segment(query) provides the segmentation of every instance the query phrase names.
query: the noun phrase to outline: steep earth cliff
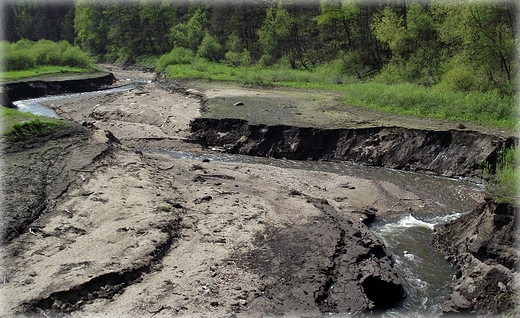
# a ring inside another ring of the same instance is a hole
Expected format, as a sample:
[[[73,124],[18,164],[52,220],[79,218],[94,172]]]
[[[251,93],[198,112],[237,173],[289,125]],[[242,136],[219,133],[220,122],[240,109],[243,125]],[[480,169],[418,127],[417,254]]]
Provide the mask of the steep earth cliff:
[[[99,90],[114,83],[115,79],[114,74],[101,72],[94,74],[76,74],[78,75],[65,74],[61,76],[54,76],[48,80],[41,79],[13,81],[2,84],[4,92],[11,101],[30,98],[36,98],[44,96],[68,93],[75,93]]]
[[[219,119],[197,118],[191,122],[192,138],[209,147],[219,146],[232,153],[302,160],[342,160],[371,165],[412,171],[432,173],[445,176],[476,177],[481,174],[482,164],[487,161],[493,164],[496,160],[497,151],[505,147],[509,147],[517,141],[513,138],[502,138],[470,131],[441,131],[410,129],[398,127],[384,127],[349,129],[322,129],[277,125],[273,126],[263,125],[251,125],[247,121],[238,119]]]
[[[517,245],[519,241],[518,216],[518,209],[508,204],[494,202],[489,200],[480,205],[473,211],[437,229],[433,236],[432,241],[435,248],[446,254],[447,260],[451,261],[458,270],[453,285],[453,292],[451,298],[446,305],[446,312],[468,312],[486,315],[496,315],[516,310],[519,298],[518,292],[519,288],[518,282],[520,277],[516,270],[520,253]]]

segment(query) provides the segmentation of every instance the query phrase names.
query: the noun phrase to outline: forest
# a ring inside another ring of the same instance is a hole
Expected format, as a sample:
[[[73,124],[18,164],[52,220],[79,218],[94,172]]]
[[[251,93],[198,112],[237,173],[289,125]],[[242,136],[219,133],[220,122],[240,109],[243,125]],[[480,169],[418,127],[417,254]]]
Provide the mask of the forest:
[[[420,1],[390,0],[366,3],[360,0],[325,0],[301,2],[286,0],[233,0],[222,2],[199,1],[141,0],[133,2],[86,0],[55,3],[51,0],[17,0],[4,5],[2,31],[7,42],[16,42],[20,39],[66,41],[80,48],[98,61],[133,63],[170,54],[170,63],[182,63],[182,56],[198,56],[208,60],[233,66],[254,65],[265,67],[284,64],[293,69],[311,69],[324,65],[332,65],[342,73],[361,79],[375,77],[387,84],[410,83],[427,87],[437,85],[456,92],[490,91],[502,96],[514,96],[517,71],[516,50],[518,43],[518,7],[514,2],[442,1],[438,0]]]

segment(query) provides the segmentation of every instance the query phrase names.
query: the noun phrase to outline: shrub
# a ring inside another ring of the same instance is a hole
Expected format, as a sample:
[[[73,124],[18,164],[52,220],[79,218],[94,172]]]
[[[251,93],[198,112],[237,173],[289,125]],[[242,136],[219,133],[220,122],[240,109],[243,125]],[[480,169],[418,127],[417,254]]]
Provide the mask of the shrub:
[[[28,69],[32,68],[36,66],[36,57],[28,52],[21,52],[11,51],[4,54],[4,60],[6,71],[11,71]]]
[[[30,40],[26,39],[22,39],[13,44],[13,49],[16,50],[24,50],[31,49],[34,44],[34,42]]]
[[[379,74],[374,77],[374,81],[380,83],[391,85],[400,84],[404,83],[403,77],[405,77],[404,68],[396,63],[390,63],[385,65],[384,65]]]
[[[440,83],[439,82],[439,86],[446,89],[457,92],[467,92],[474,91],[478,90],[478,79],[474,71],[467,67],[463,66],[456,66],[448,71],[444,74]]]
[[[62,58],[62,54],[68,44],[66,45],[61,44],[48,40],[40,40],[34,44],[31,49],[34,53],[36,57],[36,65],[60,65]]]
[[[4,50],[5,71],[24,70],[40,66],[50,65],[55,66],[66,66],[87,68],[89,65],[89,56],[78,48],[73,46],[65,41],[55,42],[48,40],[41,40],[37,42],[33,42],[28,40],[23,39],[15,43],[3,42],[2,47]]]
[[[89,63],[89,57],[77,47],[70,46],[62,53],[61,65],[70,66],[88,67]]]
[[[169,65],[184,64],[189,64],[194,61],[195,57],[194,53],[190,50],[186,48],[180,47],[176,47],[169,52],[161,56],[157,62],[156,72],[163,72]]]
[[[487,164],[484,167],[484,173],[492,176],[487,186],[488,191],[497,199],[504,202],[514,203],[518,197],[520,170],[520,163],[518,150],[513,147],[499,152],[495,169],[492,169],[491,165]],[[492,175],[493,171],[496,173]]]
[[[246,49],[244,49],[242,53],[240,53],[232,51],[228,51],[225,55],[225,59],[233,65],[236,66],[250,66],[251,64],[251,59],[250,52]]]
[[[212,61],[217,61],[221,60],[223,56],[222,47],[215,37],[206,32],[206,33],[200,45],[199,45],[197,53],[202,57],[206,58]]]

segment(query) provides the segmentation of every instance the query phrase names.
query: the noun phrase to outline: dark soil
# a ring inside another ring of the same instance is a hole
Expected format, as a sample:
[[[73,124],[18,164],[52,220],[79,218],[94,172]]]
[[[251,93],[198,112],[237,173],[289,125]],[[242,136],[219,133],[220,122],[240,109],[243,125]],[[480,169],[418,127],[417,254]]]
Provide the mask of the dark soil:
[[[52,210],[56,200],[63,194],[68,191],[69,187],[80,179],[82,170],[108,149],[106,144],[92,142],[90,131],[76,124],[70,124],[64,127],[57,127],[47,133],[34,135],[13,141],[6,139],[1,160],[5,163],[2,172],[4,184],[4,198],[3,202],[6,213],[2,216],[1,239],[5,243],[10,241],[29,230],[29,226],[47,210]]]
[[[18,81],[12,81],[1,84],[5,93],[10,101],[14,101],[22,99],[41,97],[49,95],[55,95],[59,94],[85,92],[99,90],[107,87],[114,83],[115,77],[110,73],[105,72],[92,74],[77,74],[75,75],[65,74],[59,77],[55,76],[47,76],[47,78],[26,79]]]
[[[436,230],[432,240],[434,247],[440,251],[444,252],[457,269],[457,277],[453,284],[454,291],[446,306],[446,312],[469,312],[484,315],[497,315],[505,313],[511,314],[518,310],[517,304],[520,299],[518,292],[520,279],[517,269],[520,253],[518,246],[520,235],[518,227],[518,209],[508,204],[498,203],[489,200],[480,205],[473,211],[456,220],[451,222]]]
[[[441,131],[410,129],[398,127],[385,127],[342,129],[325,129],[298,127],[279,125],[254,125],[239,119],[220,119],[198,118],[191,123],[193,139],[209,147],[219,146],[233,153],[300,160],[339,160],[403,170],[431,173],[452,177],[482,177],[482,168],[485,161],[495,166],[498,152],[503,149],[512,147],[519,142],[516,138],[503,138],[471,131],[461,131],[457,130]]]

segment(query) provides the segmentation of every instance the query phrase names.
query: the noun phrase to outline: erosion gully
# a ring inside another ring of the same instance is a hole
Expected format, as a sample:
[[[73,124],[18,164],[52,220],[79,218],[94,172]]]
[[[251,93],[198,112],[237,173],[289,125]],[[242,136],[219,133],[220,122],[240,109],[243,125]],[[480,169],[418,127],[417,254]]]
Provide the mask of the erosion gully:
[[[370,226],[371,230],[384,241],[388,253],[392,254],[394,264],[405,284],[408,296],[395,307],[385,312],[382,317],[427,317],[439,315],[443,304],[450,294],[450,286],[454,272],[444,257],[433,249],[430,239],[435,227],[455,219],[471,210],[475,204],[467,193],[483,190],[482,186],[469,181],[375,167],[359,165],[346,162],[300,161],[233,155],[215,151],[203,154],[198,154],[179,151],[168,151],[148,149],[142,151],[166,153],[178,160],[196,160],[209,159],[215,161],[248,163],[277,166],[282,168],[301,169],[328,172],[373,180],[388,181],[416,194],[426,203],[424,212],[419,215],[415,215],[408,212],[398,213],[385,217],[378,217]],[[14,102],[20,110],[50,117],[59,117],[53,111],[40,105],[41,102],[65,98],[75,98],[78,94],[68,94]],[[106,90],[79,94],[108,94],[133,88],[135,83],[122,87]]]

